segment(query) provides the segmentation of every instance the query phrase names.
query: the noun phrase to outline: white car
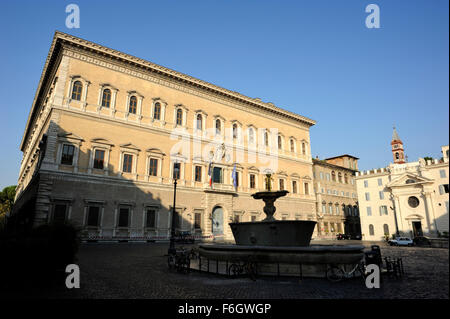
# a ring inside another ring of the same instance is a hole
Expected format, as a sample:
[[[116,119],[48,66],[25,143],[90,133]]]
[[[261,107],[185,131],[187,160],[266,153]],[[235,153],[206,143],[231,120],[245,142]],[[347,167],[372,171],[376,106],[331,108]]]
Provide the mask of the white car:
[[[388,244],[392,246],[413,246],[413,240],[407,237],[399,237],[395,239],[393,239],[388,241]]]

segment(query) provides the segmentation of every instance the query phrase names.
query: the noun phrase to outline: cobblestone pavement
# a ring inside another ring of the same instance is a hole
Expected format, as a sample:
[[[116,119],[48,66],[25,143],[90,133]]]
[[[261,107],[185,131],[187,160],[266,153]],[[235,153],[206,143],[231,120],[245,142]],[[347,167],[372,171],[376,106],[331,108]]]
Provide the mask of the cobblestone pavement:
[[[367,289],[360,278],[332,284],[325,279],[305,279],[301,281],[293,278],[258,278],[256,283],[247,278],[231,279],[208,274],[191,273],[186,275],[168,271],[166,253],[169,244],[112,243],[94,244],[82,244],[78,256],[81,273],[81,288],[70,290],[63,288],[50,292],[37,291],[17,292],[19,297],[26,296],[33,298],[37,293],[39,297],[58,298],[217,298],[223,299],[232,298],[272,298],[276,299],[331,298],[382,298],[386,299],[407,298],[449,298],[449,282],[448,250],[436,248],[404,247],[391,247],[381,243],[382,256],[403,257],[406,275],[403,279],[387,279],[383,281],[380,289]],[[314,241],[314,244],[322,243],[348,244],[351,242],[322,242]],[[371,243],[363,243],[369,247]]]

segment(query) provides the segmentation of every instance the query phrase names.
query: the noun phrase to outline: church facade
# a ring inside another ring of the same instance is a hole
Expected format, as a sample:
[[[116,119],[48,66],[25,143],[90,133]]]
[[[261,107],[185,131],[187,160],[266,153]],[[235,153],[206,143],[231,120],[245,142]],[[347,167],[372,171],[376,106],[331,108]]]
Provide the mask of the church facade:
[[[445,149],[449,148],[443,147],[444,156],[440,159],[425,160],[421,158],[416,162],[407,162],[403,144],[395,128],[394,129],[391,146],[394,163],[384,168],[356,173],[356,181],[363,239],[368,240],[382,240],[386,236],[401,235],[410,237],[423,236],[436,237],[449,230],[449,168],[448,159],[445,155]]]
[[[152,240],[165,239],[169,236],[172,218],[175,179],[177,183],[175,210],[175,223],[178,230],[191,232],[202,238],[233,239],[228,222],[262,220],[263,203],[252,199],[251,194],[265,189],[264,178],[270,172],[273,190],[289,190],[288,196],[277,200],[276,218],[316,220],[316,199],[314,191],[309,129],[316,121],[282,109],[271,103],[248,97],[132,56],[67,34],[56,32],[44,67],[20,147],[23,152],[13,216],[31,227],[55,221],[65,221],[80,227],[85,238],[98,239]]]

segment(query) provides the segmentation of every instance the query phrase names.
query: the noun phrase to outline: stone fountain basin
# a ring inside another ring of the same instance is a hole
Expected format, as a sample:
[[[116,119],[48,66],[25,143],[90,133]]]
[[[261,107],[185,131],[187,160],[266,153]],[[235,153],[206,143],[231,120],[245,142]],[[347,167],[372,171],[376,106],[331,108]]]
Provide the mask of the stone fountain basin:
[[[235,239],[236,245],[255,246],[282,246],[286,247],[293,246],[300,247],[305,246],[309,246],[316,222],[315,221],[283,220],[276,220],[272,221],[229,223]]]

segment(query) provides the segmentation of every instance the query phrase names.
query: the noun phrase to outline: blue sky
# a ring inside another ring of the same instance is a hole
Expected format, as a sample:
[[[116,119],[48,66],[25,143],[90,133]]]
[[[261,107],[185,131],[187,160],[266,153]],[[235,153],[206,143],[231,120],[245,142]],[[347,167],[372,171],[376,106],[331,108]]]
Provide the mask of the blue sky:
[[[136,56],[252,97],[256,97],[318,121],[311,129],[312,155],[322,158],[348,153],[360,158],[360,169],[384,167],[391,161],[390,143],[393,123],[396,126],[410,161],[424,156],[441,157],[440,146],[448,144],[449,122],[449,25],[447,0],[399,1],[358,0],[258,1],[254,0],[156,1],[0,1],[0,33],[1,37],[0,64],[0,132],[2,155],[0,159],[0,188],[16,183],[21,157],[19,145],[54,31],[59,30]],[[365,6],[374,2],[380,7],[381,29],[365,28]],[[71,3],[77,4],[82,12],[80,29],[67,29],[65,7]]]

